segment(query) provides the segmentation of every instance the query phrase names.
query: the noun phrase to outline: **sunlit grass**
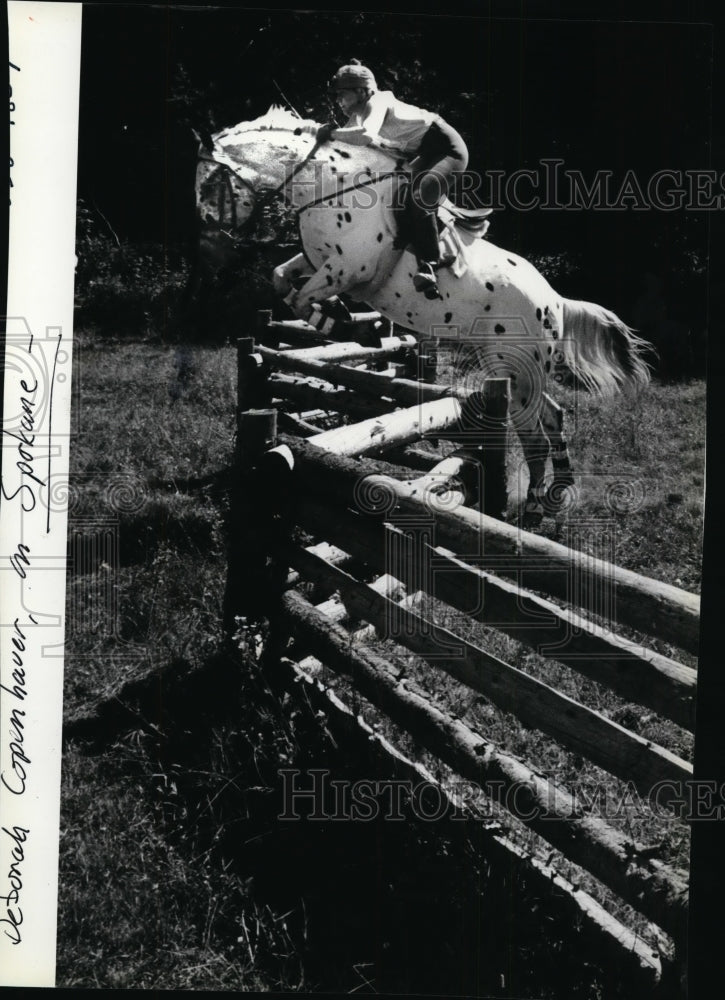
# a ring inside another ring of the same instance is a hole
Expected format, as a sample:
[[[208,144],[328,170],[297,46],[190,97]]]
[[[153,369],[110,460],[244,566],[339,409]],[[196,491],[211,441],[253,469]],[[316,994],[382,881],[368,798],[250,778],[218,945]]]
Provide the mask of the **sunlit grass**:
[[[116,471],[160,480],[199,477],[215,473],[229,463],[232,455],[236,390],[236,356],[233,348],[165,347],[125,341],[95,341],[87,334],[81,337],[75,355],[75,377],[80,401],[77,417],[81,432],[74,441],[71,456],[71,475],[107,475]]]

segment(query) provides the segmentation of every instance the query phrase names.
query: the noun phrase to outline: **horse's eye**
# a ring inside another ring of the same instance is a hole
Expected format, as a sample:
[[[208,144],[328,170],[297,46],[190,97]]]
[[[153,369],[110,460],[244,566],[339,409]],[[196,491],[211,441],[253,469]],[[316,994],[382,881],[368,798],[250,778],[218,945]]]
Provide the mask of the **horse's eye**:
[[[302,134],[302,129],[299,127],[295,129],[293,134],[296,136],[298,136]]]

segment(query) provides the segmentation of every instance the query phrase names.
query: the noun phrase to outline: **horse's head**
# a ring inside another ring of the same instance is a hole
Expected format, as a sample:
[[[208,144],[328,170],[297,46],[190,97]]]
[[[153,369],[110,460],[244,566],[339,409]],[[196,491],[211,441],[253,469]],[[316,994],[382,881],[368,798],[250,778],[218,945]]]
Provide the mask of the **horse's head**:
[[[300,119],[282,108],[273,105],[264,116],[249,122],[244,122],[213,135],[211,148],[201,147],[196,182],[197,208],[202,224],[234,233],[243,229],[265,199],[281,191],[295,166],[302,162],[315,146],[316,123]]]
[[[211,149],[202,148],[196,186],[197,206],[202,223],[229,232],[241,232],[264,201],[282,194],[298,208],[348,178],[358,179],[367,172],[390,169],[392,161],[389,155],[369,147],[358,147],[333,141],[318,146],[316,140],[318,123],[301,119],[285,109],[273,105],[264,116],[219,132],[213,136]]]

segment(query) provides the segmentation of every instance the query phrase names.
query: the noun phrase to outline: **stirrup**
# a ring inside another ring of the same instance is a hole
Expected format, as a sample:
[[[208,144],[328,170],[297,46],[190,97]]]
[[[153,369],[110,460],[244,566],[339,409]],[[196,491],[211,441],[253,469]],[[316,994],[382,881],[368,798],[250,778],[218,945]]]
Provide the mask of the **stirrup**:
[[[442,295],[439,289],[436,279],[420,273],[414,276],[413,281],[416,291],[423,292],[426,298],[430,300],[437,299],[442,299]]]
[[[448,253],[443,255],[437,265],[434,266],[436,271],[447,268],[451,267],[455,262],[457,258],[457,255],[453,253]]]
[[[424,293],[426,298],[431,299],[442,298],[438,285],[436,277],[431,264],[427,263],[419,266],[419,270],[413,277],[413,283],[416,291]]]

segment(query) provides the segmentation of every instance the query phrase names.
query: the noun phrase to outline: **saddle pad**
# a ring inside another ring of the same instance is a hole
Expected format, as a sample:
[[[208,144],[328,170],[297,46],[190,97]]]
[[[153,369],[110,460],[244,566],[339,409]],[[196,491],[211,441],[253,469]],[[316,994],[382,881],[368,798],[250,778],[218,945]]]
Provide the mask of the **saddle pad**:
[[[441,232],[439,239],[440,259],[445,259],[450,257],[454,258],[448,269],[453,273],[455,277],[460,278],[467,270],[467,265],[464,250],[464,246],[454,225],[449,225]]]

